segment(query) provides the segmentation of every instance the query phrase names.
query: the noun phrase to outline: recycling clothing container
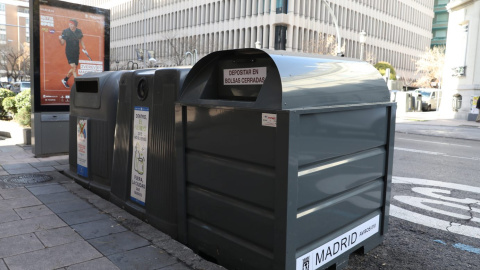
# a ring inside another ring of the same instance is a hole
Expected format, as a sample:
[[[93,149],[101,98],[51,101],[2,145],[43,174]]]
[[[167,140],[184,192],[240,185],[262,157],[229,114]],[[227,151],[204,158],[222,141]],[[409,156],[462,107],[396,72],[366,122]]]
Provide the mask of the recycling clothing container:
[[[179,240],[200,254],[213,260],[229,269],[292,269],[303,270],[345,266],[349,255],[356,250],[367,252],[381,243],[388,228],[396,104],[390,102],[387,86],[376,69],[368,63],[352,59],[313,55],[290,55],[285,52],[242,49],[214,52],[201,59],[188,74],[177,107],[177,171],[180,199]]]
[[[122,75],[129,72],[125,71],[110,72],[108,71],[99,73],[89,73],[75,79],[71,92],[69,124],[69,169],[65,172],[73,178],[76,182],[89,189],[101,196],[108,199],[110,192],[111,175],[117,108],[118,99],[119,81]]]
[[[178,221],[177,187],[175,173],[175,103],[183,82],[190,68],[163,68],[161,69],[153,69],[137,70],[122,77],[120,84],[120,90],[117,119],[115,131],[116,137],[114,147],[113,169],[112,173],[115,180],[111,186],[111,196],[110,200],[140,218],[146,220],[155,227],[177,239],[178,232],[177,219]]]

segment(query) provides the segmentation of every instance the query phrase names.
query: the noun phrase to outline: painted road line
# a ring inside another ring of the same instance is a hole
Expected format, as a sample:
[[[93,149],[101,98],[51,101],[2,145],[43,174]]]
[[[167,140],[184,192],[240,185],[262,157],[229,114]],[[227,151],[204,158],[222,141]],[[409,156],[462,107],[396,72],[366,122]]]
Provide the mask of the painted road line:
[[[472,226],[464,225],[453,222],[456,219],[462,219],[480,223],[480,218],[473,217],[473,213],[480,213],[480,208],[474,206],[480,205],[478,200],[470,198],[458,198],[450,197],[452,190],[456,190],[480,194],[480,188],[478,187],[432,180],[414,178],[398,177],[394,176],[392,179],[392,184],[401,184],[412,185],[411,191],[415,193],[430,197],[430,198],[400,195],[394,196],[392,202],[397,201],[421,209],[428,211],[427,213],[432,213],[441,214],[442,216],[453,217],[452,221],[431,217],[426,214],[422,214],[407,210],[391,204],[390,211],[390,215],[407,221],[440,230],[446,231],[480,239],[480,228]],[[468,212],[472,215],[464,215],[454,212],[447,211],[444,209],[435,208],[439,205],[445,206],[462,210],[466,213]]]
[[[394,196],[394,199],[406,204],[419,208],[429,211],[444,215],[450,216],[458,219],[467,220],[480,223],[480,219],[473,217],[469,215],[464,215],[431,207],[424,203],[431,204],[442,205],[463,210],[468,212],[469,211],[473,212],[480,213],[480,209],[474,208],[470,208],[469,206],[435,200],[423,198],[414,197],[410,196]]]
[[[439,181],[423,179],[413,178],[401,177],[393,176],[392,179],[392,183],[397,184],[406,184],[417,185],[432,186],[448,188],[464,191],[474,192],[475,193],[479,193],[480,195],[480,188],[472,186],[460,184],[451,183]]]
[[[475,238],[480,239],[480,228],[464,225],[443,220],[427,216],[410,211],[401,208],[391,204],[390,209],[390,215],[414,223],[436,229]]]
[[[464,159],[471,160],[480,161],[480,158],[474,157],[470,157],[454,156],[443,153],[437,152],[427,151],[415,149],[404,148],[398,147],[394,147],[394,150],[399,151],[403,151],[419,153],[424,154],[440,156],[452,158]]]
[[[446,143],[430,141],[420,140],[413,139],[401,138],[396,138],[396,140],[404,140],[420,142],[425,143],[437,144],[453,146],[466,147],[471,147],[471,145],[464,145],[456,144]]]

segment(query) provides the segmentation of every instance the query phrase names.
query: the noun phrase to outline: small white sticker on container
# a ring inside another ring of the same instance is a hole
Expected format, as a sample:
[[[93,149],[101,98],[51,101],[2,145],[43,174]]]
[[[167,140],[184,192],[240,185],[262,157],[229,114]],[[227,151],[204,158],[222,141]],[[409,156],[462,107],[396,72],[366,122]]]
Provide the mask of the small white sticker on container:
[[[276,114],[262,113],[262,126],[275,127],[277,127],[277,116]]]

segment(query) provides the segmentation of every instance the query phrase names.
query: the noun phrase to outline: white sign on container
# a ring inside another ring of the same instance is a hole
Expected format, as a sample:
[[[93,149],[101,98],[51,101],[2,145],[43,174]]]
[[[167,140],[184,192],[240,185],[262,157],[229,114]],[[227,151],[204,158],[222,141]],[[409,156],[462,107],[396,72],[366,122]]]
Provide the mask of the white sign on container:
[[[87,119],[82,119],[78,118],[77,121],[77,174],[84,177],[88,177],[88,140],[87,133],[88,128],[87,123],[88,123]]]
[[[224,69],[224,85],[262,85],[264,82],[267,75],[267,67],[252,67],[250,68]]]
[[[346,232],[328,242],[296,259],[296,270],[311,270],[316,269],[329,262],[340,255],[344,253],[365,240],[379,231],[380,216],[378,215],[373,218]]]
[[[131,187],[131,194],[130,194],[132,201],[144,206],[145,204],[146,190],[147,168],[148,139],[148,137],[149,108],[136,106],[134,109],[133,130],[132,143],[133,148],[132,155],[132,164]]]

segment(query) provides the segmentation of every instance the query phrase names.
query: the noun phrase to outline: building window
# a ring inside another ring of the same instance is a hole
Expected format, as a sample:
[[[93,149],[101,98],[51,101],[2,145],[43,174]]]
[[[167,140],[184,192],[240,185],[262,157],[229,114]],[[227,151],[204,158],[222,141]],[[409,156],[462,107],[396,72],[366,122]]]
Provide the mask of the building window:
[[[449,2],[449,0],[435,0],[435,6],[446,6]]]
[[[434,19],[434,23],[447,23],[449,17],[447,12],[443,13],[438,13],[436,14]]]
[[[0,4],[0,11],[5,11],[5,4],[1,3]]]
[[[274,46],[275,50],[286,50],[286,36],[287,26],[280,25],[276,25],[278,26],[275,26],[275,41]]]
[[[276,14],[283,14],[281,13],[287,14],[288,1],[286,0],[276,0]]]
[[[445,29],[441,29],[437,30],[434,30],[433,33],[433,39],[445,39],[447,35],[447,30]]]

